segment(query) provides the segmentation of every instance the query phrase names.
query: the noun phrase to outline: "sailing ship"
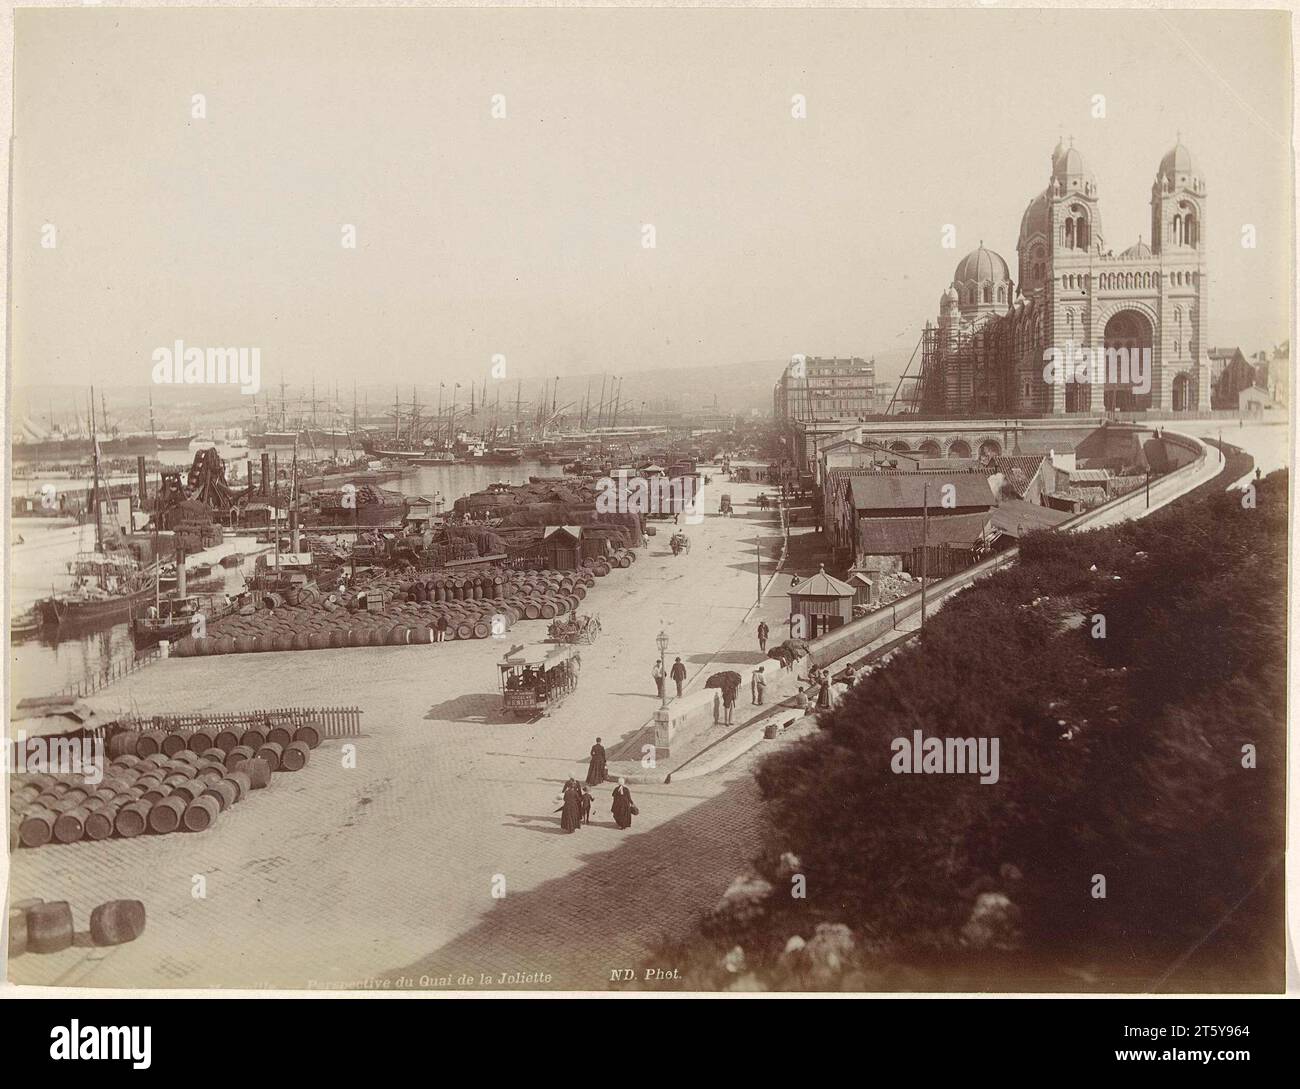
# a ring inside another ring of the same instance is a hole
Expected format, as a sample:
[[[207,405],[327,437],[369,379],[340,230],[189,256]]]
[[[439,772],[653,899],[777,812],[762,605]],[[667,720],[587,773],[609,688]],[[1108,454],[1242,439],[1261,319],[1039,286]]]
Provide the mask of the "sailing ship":
[[[117,534],[108,535],[104,532],[99,473],[101,452],[95,428],[93,387],[91,393],[91,420],[93,487],[91,498],[94,514],[95,546],[93,551],[79,552],[67,568],[75,580],[73,587],[65,591],[57,591],[36,604],[43,626],[61,629],[112,623],[127,619],[133,607],[157,592],[158,569],[156,564],[144,567],[122,547]]]

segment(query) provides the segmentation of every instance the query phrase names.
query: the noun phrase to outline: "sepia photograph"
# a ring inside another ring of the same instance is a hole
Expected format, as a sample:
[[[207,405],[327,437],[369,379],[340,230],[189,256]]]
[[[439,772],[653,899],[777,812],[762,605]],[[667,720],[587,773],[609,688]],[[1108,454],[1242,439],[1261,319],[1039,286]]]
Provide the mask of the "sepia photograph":
[[[115,6],[88,1],[11,12],[6,324],[6,997],[334,995],[774,998],[778,996],[1285,996],[1300,987],[1288,917],[1288,641],[1295,223],[1292,14],[1288,9],[919,7]],[[1237,1014],[1214,1039],[1118,1043],[1249,1061],[1249,1018]],[[49,1058],[103,1058],[110,1042],[74,1021]]]

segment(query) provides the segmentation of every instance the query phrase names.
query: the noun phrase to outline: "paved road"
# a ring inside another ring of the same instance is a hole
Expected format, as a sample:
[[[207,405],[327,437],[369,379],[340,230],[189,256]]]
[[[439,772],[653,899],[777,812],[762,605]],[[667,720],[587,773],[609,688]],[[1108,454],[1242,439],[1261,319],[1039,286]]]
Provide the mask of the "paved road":
[[[339,741],[321,746],[304,772],[276,777],[273,787],[230,811],[210,833],[107,841],[17,852],[12,869],[12,896],[70,900],[79,926],[97,902],[119,896],[143,899],[151,915],[144,938],[106,954],[78,949],[54,956],[23,956],[10,965],[13,981],[107,986],[292,988],[399,978],[422,966],[491,973],[517,964],[570,986],[600,986],[613,960],[634,960],[642,945],[715,901],[753,849],[756,815],[745,762],[709,778],[635,792],[641,814],[631,834],[618,831],[610,820],[608,788],[596,792],[595,824],[569,836],[559,832],[555,796],[566,775],[585,772],[586,754],[596,734],[614,742],[639,728],[656,706],[650,674],[660,624],[694,674],[735,635],[755,594],[754,540],[764,528],[776,553],[773,519],[744,504],[737,517],[690,527],[692,553],[673,558],[663,529],[637,564],[600,582],[586,603],[602,617],[602,638],[585,653],[580,689],[555,715],[528,726],[501,716],[494,663],[503,645],[480,640],[424,646],[176,659],[147,668],[92,698],[101,711],[134,707],[146,712],[356,703],[365,711],[355,767],[345,767]],[[541,639],[544,626],[531,622],[506,637]],[[738,667],[758,658],[756,649],[723,654]],[[739,504],[758,493],[756,486],[727,485]],[[582,933],[603,936],[604,952],[580,940]]]

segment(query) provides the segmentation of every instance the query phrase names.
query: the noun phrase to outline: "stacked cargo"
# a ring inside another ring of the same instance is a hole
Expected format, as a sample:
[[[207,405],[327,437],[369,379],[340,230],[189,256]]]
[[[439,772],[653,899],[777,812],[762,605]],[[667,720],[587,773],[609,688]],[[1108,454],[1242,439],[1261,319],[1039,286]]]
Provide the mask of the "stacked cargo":
[[[222,814],[256,790],[270,785],[272,772],[300,770],[307,763],[309,751],[320,743],[320,731],[313,724],[282,724],[216,731],[199,728],[189,731],[114,729],[106,738],[109,761],[104,777],[96,784],[87,783],[84,776],[33,774],[16,775],[10,805],[11,846],[33,847],[139,835],[145,832],[203,831],[213,826]]]

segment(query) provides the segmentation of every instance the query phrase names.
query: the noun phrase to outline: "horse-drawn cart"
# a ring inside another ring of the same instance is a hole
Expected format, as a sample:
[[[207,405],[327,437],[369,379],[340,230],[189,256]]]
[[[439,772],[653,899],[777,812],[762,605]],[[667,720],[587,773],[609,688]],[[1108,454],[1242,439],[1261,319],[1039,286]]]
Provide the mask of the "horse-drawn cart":
[[[670,547],[674,555],[678,555],[684,552],[689,554],[690,548],[690,539],[685,533],[679,532],[675,532],[670,539]]]
[[[573,613],[565,617],[556,618],[548,627],[548,641],[553,643],[568,644],[594,644],[600,632],[600,622],[598,617]]]

